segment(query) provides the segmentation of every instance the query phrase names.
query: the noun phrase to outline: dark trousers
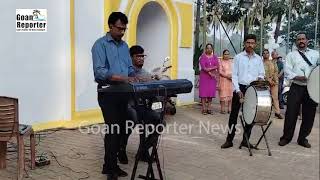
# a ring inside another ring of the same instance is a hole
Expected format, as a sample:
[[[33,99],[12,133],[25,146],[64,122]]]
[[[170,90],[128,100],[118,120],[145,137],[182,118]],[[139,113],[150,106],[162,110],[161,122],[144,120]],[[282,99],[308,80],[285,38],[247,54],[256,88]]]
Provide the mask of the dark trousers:
[[[107,174],[111,174],[116,172],[118,167],[117,162],[117,154],[120,148],[120,144],[121,134],[126,132],[124,131],[127,109],[128,102],[128,98],[122,94],[118,94],[114,93],[110,94],[106,93],[98,93],[98,102],[102,112],[104,119],[106,127],[106,132],[104,140],[105,151],[104,164],[103,166],[104,170]]]
[[[134,106],[128,105],[127,112],[127,121],[133,121],[130,123],[139,124],[152,124],[155,126],[159,124],[160,122],[160,113],[158,113],[142,105],[143,106],[132,107]],[[129,130],[121,134],[120,146],[120,150],[126,150],[127,145],[130,134],[131,136],[132,130],[133,129],[127,129]]]
[[[133,124],[134,127],[135,125],[138,121],[138,116],[136,111],[132,106],[128,105],[127,110],[127,115],[126,122],[131,121],[130,123],[134,123]],[[120,150],[121,150],[125,151],[126,149],[129,137],[131,134],[133,129],[129,129],[129,127],[126,132],[122,134],[121,133],[120,144]],[[125,125],[128,124],[127,122]]]
[[[234,90],[233,94],[232,103],[232,107],[231,112],[229,117],[229,121],[228,126],[229,124],[229,129],[227,139],[227,141],[232,142],[234,138],[235,134],[238,117],[239,111],[241,107],[241,103],[239,101],[240,99],[237,93]],[[248,138],[250,138],[251,132],[253,125],[251,125],[245,124],[245,128],[244,131],[248,136]],[[245,94],[246,88],[246,86],[244,85],[240,85],[240,89],[243,94]],[[245,142],[245,137],[243,133],[243,142]],[[231,134],[230,132],[231,129]]]
[[[286,109],[284,126],[283,135],[280,139],[282,139],[286,140],[290,142],[292,140],[294,133],[298,116],[300,111],[300,107],[302,104],[302,121],[299,134],[298,141],[302,141],[306,140],[306,138],[311,132],[313,126],[316,110],[316,108],[318,104],[313,101],[310,97],[308,93],[307,88],[306,86],[301,86],[294,83],[292,83],[288,96],[287,111]]]
[[[283,87],[284,78],[279,78],[278,91],[279,106],[279,107],[283,107],[284,103],[282,95]]]

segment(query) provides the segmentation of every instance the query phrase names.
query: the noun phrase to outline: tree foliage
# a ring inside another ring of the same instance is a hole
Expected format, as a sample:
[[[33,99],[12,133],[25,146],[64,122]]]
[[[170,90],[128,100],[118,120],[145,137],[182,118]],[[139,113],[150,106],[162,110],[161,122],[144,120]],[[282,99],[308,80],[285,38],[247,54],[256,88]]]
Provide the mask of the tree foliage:
[[[290,48],[294,44],[296,35],[300,32],[305,32],[309,40],[308,46],[313,49],[315,45],[315,40],[314,38],[315,34],[316,14],[316,0],[308,0],[308,2],[304,2],[305,6],[301,7],[300,13],[295,15],[295,17],[290,21],[289,46]],[[287,38],[288,21],[287,20],[284,24],[283,29],[280,33],[285,40],[287,40],[288,36]],[[318,30],[317,35],[317,37],[320,37],[320,34]],[[320,26],[320,21],[318,18],[318,23]],[[319,38],[318,41],[319,43]]]
[[[256,50],[260,50],[260,28],[262,17],[265,20],[264,31],[264,43],[267,43],[267,39],[269,39],[268,32],[272,30],[271,27],[272,23],[276,24],[273,37],[277,43],[278,41],[278,37],[282,37],[285,41],[287,38],[289,8],[289,2],[292,2],[292,7],[290,23],[291,23],[290,39],[289,47],[294,43],[297,32],[305,31],[309,39],[309,47],[313,47],[315,44],[314,40],[316,16],[316,4],[317,0],[253,0],[254,4],[250,9],[246,9],[241,6],[243,0],[206,0],[207,4],[206,10],[208,15],[207,20],[209,21],[208,25],[212,25],[213,17],[216,13],[224,24],[228,26],[233,30],[237,27],[240,31],[250,29],[253,34],[257,35],[258,42],[258,46]],[[203,53],[201,47],[195,47],[194,52],[194,67],[196,74],[199,72],[198,65],[199,52]],[[260,12],[262,4],[265,16],[261,17]],[[317,38],[320,39],[320,33],[318,30]],[[247,23],[242,22],[244,19],[248,19]],[[320,21],[318,18],[318,23],[320,27]],[[201,0],[202,3],[205,0]],[[201,18],[202,22],[203,18]]]

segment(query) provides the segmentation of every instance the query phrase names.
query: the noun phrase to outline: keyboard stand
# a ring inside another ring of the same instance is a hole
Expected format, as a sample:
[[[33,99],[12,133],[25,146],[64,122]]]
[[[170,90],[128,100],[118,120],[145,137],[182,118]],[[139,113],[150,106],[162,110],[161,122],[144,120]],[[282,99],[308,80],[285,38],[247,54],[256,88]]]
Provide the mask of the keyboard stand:
[[[161,135],[158,134],[148,135],[153,137],[149,138],[146,138],[146,130],[144,129],[142,133],[140,135],[140,141],[138,151],[136,155],[135,160],[134,166],[131,177],[131,180],[135,179],[137,169],[139,161],[146,151],[149,153],[148,149],[152,148],[152,152],[149,159],[148,160],[148,166],[147,171],[145,176],[141,175],[138,176],[138,178],[147,180],[158,180],[158,179],[155,178],[155,175],[153,167],[153,163],[156,163],[157,168],[159,177],[159,180],[161,180],[163,180],[163,176],[162,172],[159,158],[158,153],[158,140]],[[164,117],[164,111],[162,111],[160,117],[160,121],[162,124]],[[144,120],[143,119],[142,122],[144,126],[145,124]],[[166,103],[165,100],[164,103]]]

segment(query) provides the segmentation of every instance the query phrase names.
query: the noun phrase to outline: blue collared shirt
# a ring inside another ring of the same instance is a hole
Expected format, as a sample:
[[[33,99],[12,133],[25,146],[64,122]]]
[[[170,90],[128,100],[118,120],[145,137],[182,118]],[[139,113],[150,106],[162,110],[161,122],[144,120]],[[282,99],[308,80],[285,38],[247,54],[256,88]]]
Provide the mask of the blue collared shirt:
[[[113,39],[108,32],[106,35],[98,39],[94,44],[91,50],[92,54],[93,66],[94,75],[96,83],[101,83],[108,82],[113,75],[134,76],[134,70],[129,52],[129,49],[127,43],[123,41],[118,42]]]

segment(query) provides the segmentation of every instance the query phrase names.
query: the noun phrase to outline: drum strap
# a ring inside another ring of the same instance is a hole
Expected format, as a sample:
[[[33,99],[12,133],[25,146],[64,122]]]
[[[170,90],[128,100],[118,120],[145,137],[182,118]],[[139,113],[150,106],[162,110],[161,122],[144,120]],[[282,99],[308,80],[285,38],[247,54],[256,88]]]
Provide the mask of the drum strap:
[[[305,54],[301,52],[298,50],[299,53],[305,61],[309,66],[312,66],[312,64],[305,55]]]

